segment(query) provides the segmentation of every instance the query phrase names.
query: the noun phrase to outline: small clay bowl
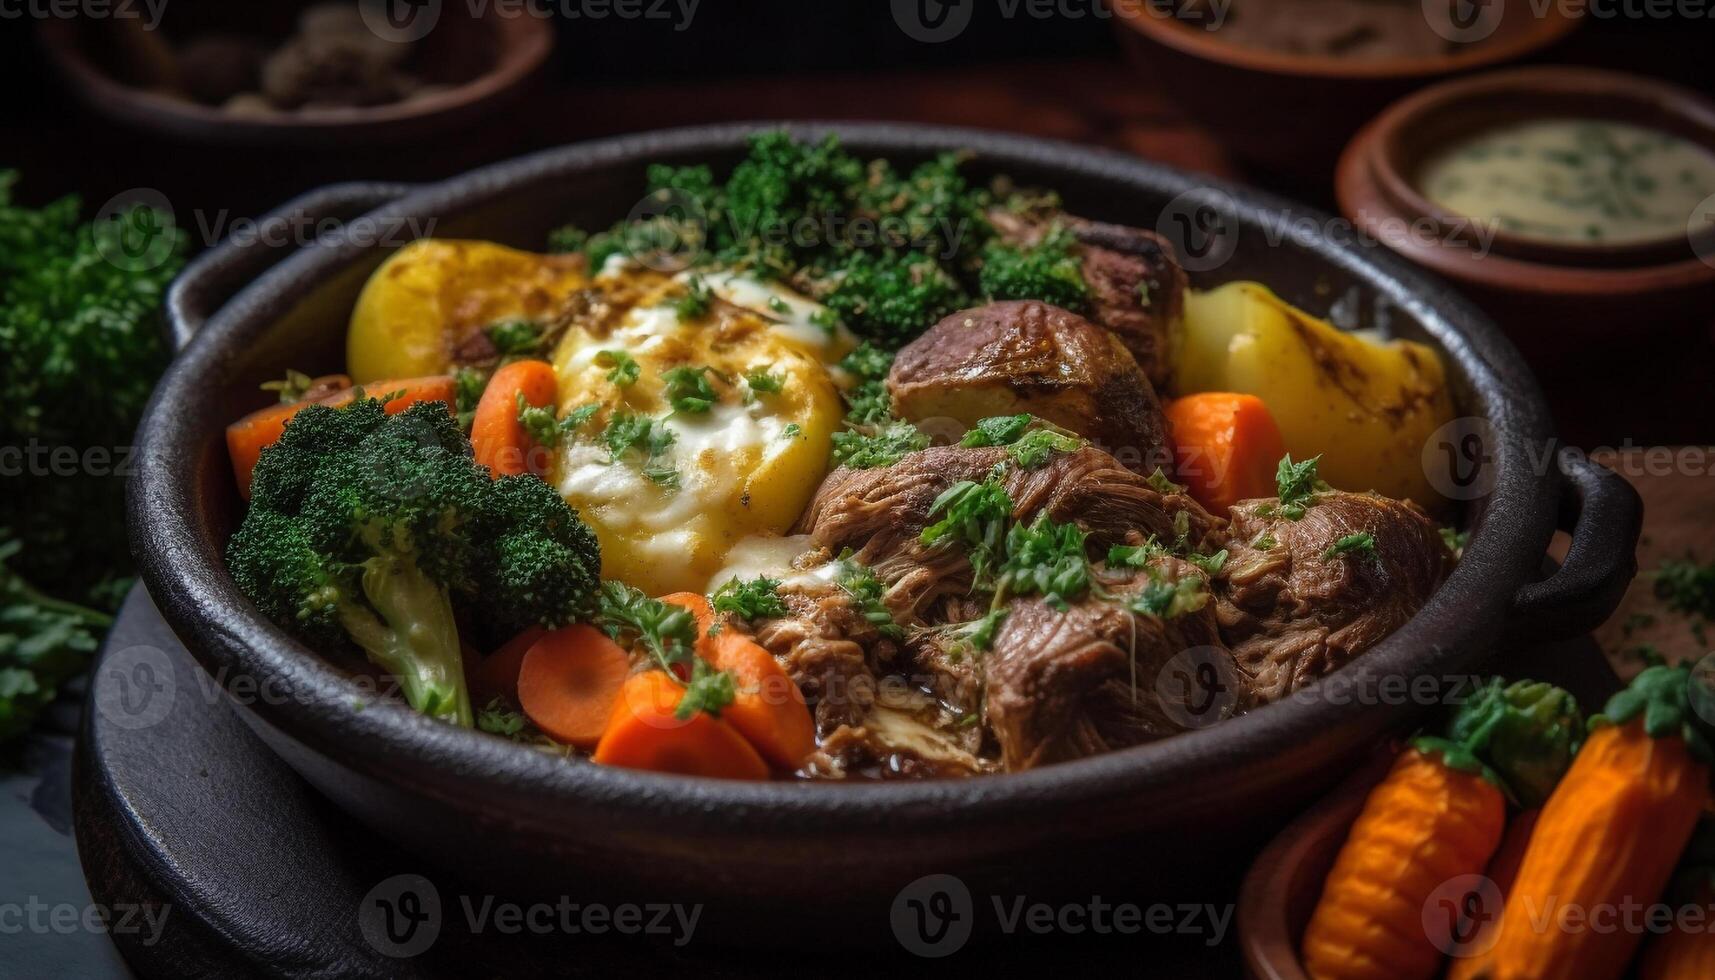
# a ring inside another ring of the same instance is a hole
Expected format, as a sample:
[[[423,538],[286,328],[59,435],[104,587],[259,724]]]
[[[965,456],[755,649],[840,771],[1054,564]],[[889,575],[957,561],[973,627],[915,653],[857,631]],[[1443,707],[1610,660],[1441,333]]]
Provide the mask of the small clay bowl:
[[[1497,72],[1441,83],[1394,104],[1363,129],[1343,153],[1337,172],[1337,194],[1342,212],[1362,232],[1448,279],[1487,310],[1531,354],[1565,350],[1569,339],[1595,344],[1636,342],[1642,334],[1691,327],[1709,319],[1715,292],[1715,228],[1633,245],[1557,243],[1481,228],[1427,200],[1415,184],[1426,157],[1452,142],[1505,123],[1544,118],[1608,119],[1665,131],[1715,150],[1715,104],[1685,89],[1654,80],[1590,69],[1545,66]],[[1405,227],[1422,229],[1423,234],[1397,234]],[[1485,250],[1481,238],[1492,234]]]
[[[1326,878],[1370,791],[1385,777],[1400,747],[1392,744],[1374,753],[1330,794],[1290,824],[1259,853],[1242,882],[1237,907],[1238,935],[1247,975],[1258,980],[1311,980],[1300,962],[1299,943],[1321,893]]]
[[[1504,64],[1536,53],[1566,37],[1581,21],[1565,4],[1550,4],[1539,18],[1523,0],[1511,0],[1488,37],[1437,57],[1354,58],[1281,52],[1235,43],[1195,22],[1169,15],[1183,6],[1183,0],[1109,0],[1120,41],[1132,60],[1197,123],[1210,130],[1234,155],[1275,179],[1283,177],[1323,188],[1342,147],[1361,126],[1386,104],[1434,79]]]
[[[136,19],[47,19],[38,24],[38,36],[50,61],[82,103],[115,122],[190,142],[259,147],[344,147],[380,145],[444,135],[484,119],[500,105],[522,94],[550,53],[555,37],[551,20],[496,3],[471,8],[459,3],[432,6],[436,18],[420,33],[406,29],[416,45],[408,68],[435,89],[397,102],[364,107],[316,106],[266,113],[237,113],[175,93],[173,45],[200,34],[240,36],[271,49],[291,35],[300,12],[315,0],[289,0],[265,4],[233,4],[224,0],[176,0],[164,9],[160,25],[145,27]]]

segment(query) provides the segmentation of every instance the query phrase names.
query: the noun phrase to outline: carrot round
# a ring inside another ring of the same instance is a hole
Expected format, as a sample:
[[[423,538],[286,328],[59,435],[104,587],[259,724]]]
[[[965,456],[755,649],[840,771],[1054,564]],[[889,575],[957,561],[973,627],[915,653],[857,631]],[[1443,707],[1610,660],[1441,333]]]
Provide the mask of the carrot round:
[[[553,406],[557,397],[557,381],[553,367],[541,360],[521,360],[504,365],[495,372],[477,405],[472,421],[471,440],[476,460],[488,468],[495,477],[528,473],[540,474],[546,471],[546,462],[518,418],[518,398],[521,393],[525,402],[532,407]]]
[[[685,688],[660,670],[648,670],[627,680],[592,757],[596,763],[685,775],[735,779],[765,780],[769,775],[769,767],[753,746],[729,724],[700,710],[681,720],[674,714]]]
[[[497,697],[516,705],[518,701],[518,681],[524,657],[536,642],[547,632],[539,627],[531,627],[511,639],[479,662],[471,676],[472,702],[485,705]]]
[[[1688,668],[1653,666],[1638,674],[1628,689],[1611,698],[1603,715],[1591,719],[1592,733],[1544,807],[1500,919],[1495,945],[1463,975],[1484,980],[1552,980],[1576,978],[1606,980],[1622,976],[1643,933],[1615,919],[1628,906],[1650,906],[1660,897],[1702,811],[1710,804],[1710,747],[1694,721],[1687,699]]]
[[[226,440],[235,477],[241,496],[248,500],[254,469],[263,450],[280,439],[288,422],[299,412],[315,403],[335,407],[350,403],[356,396],[357,389],[348,388],[336,391],[321,398],[268,406],[242,418],[227,427]],[[368,397],[394,396],[383,406],[388,414],[398,414],[413,404],[423,401],[442,401],[450,411],[455,411],[456,383],[449,375],[377,382],[363,389]]]
[[[618,701],[629,670],[629,655],[608,636],[593,627],[581,624],[544,633],[522,656],[517,679],[517,697],[524,714],[553,740],[587,749],[598,744]]]
[[[720,717],[736,729],[770,762],[783,771],[797,770],[815,749],[814,722],[801,691],[771,653],[747,637],[729,630],[717,634],[708,644],[706,657],[716,668],[732,674],[736,690],[734,701],[721,710]]]
[[[1286,450],[1282,435],[1268,407],[1257,397],[1246,394],[1213,392],[1188,395],[1170,402],[1165,410],[1176,452],[1176,478],[1187,485],[1191,495],[1213,513],[1220,513],[1241,500],[1275,495],[1276,489],[1276,467]]]
[[[1424,906],[1446,882],[1463,875],[1483,873],[1502,838],[1506,806],[1503,794],[1482,772],[1453,767],[1445,750],[1413,747],[1403,752],[1386,778],[1371,792],[1333,866],[1303,938],[1302,955],[1305,971],[1316,980],[1426,980],[1439,972],[1445,955],[1424,928]]]

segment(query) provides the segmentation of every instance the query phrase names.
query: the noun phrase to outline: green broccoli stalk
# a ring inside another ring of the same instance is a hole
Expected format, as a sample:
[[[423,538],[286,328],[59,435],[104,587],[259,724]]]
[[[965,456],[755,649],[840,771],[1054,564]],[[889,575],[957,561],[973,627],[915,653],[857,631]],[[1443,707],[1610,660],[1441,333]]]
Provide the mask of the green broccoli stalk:
[[[398,680],[410,705],[424,713],[469,727],[473,716],[462,668],[454,599],[475,619],[509,630],[566,625],[590,607],[598,583],[599,549],[593,534],[553,490],[531,475],[493,479],[474,460],[455,419],[440,404],[418,404],[392,417],[372,398],[337,409],[314,405],[295,417],[278,443],[266,450],[256,468],[251,507],[228,547],[228,566],[241,589],[272,619],[317,647],[339,647],[349,640]]]
[[[1545,682],[1519,681],[1509,685],[1494,677],[1475,691],[1454,713],[1448,724],[1447,738],[1467,748],[1497,774],[1522,808],[1542,806],[1570,765],[1583,741],[1584,719],[1573,695]]]

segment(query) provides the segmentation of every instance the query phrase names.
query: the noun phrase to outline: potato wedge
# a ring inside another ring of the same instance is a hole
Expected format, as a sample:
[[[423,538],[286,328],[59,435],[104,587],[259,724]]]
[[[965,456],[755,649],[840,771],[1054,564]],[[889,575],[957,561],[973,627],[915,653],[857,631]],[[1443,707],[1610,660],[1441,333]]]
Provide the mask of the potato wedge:
[[[1236,281],[1211,291],[1188,294],[1183,324],[1175,336],[1175,386],[1179,395],[1210,391],[1246,392],[1262,399],[1277,420],[1289,452],[1297,458],[1321,455],[1320,475],[1338,490],[1372,490],[1396,498],[1409,498],[1433,510],[1446,504],[1427,479],[1421,460],[1422,448],[1435,430],[1454,416],[1442,362],[1430,347],[1407,341],[1383,341],[1341,330],[1286,303],[1261,284]]]
[[[1069,311],[1036,301],[998,302],[949,316],[898,353],[887,383],[898,414],[937,433],[937,420],[952,419],[967,429],[984,417],[1028,413],[1085,436],[1136,472],[1151,473],[1159,466],[1172,473],[1172,456],[1166,439],[1161,409],[1151,384],[1117,335]]]
[[[547,319],[554,315],[572,293],[587,283],[582,256],[541,255],[481,241],[426,239],[413,242],[391,255],[369,278],[353,310],[347,336],[347,370],[356,384],[389,377],[409,377],[447,373],[455,366],[455,354],[464,341],[487,326],[506,319]]]

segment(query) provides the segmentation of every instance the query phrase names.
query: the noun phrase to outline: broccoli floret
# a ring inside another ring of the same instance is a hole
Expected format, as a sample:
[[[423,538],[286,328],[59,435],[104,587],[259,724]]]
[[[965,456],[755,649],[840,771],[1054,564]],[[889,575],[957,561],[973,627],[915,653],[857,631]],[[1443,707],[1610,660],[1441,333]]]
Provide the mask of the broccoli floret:
[[[959,282],[931,257],[916,252],[897,255],[885,253],[856,253],[831,280],[832,285],[821,300],[861,333],[893,347],[902,345],[950,314],[968,305],[969,298]]]
[[[1032,246],[1018,247],[996,243],[986,248],[978,286],[985,296],[998,300],[1038,299],[1076,312],[1088,306],[1089,292],[1076,252],[1076,239],[1063,227],[1057,225]]]
[[[507,628],[565,625],[589,607],[599,579],[599,548],[593,534],[553,490],[533,477],[520,475],[493,480],[475,460],[453,417],[439,404],[419,404],[391,417],[371,398],[337,409],[314,405],[295,416],[278,443],[264,451],[255,471],[251,509],[228,547],[228,565],[237,583],[265,614],[315,646],[339,645],[348,638],[401,682],[407,701],[420,712],[468,726],[472,719],[453,608],[455,596],[474,617]]]

